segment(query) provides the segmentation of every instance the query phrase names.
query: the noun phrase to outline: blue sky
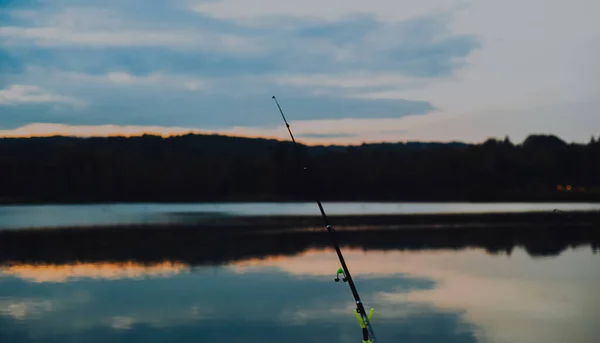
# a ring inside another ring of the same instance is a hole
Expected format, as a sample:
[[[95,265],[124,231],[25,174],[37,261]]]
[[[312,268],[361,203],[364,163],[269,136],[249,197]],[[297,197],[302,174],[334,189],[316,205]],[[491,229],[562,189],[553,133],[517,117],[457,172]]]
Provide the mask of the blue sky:
[[[278,0],[140,0],[118,1],[52,0],[20,1],[0,0],[0,136],[55,133],[86,134],[204,131],[285,138],[285,132],[271,97],[276,94],[299,136],[306,142],[359,143],[363,141],[446,140],[476,141],[507,135],[519,142],[529,133],[553,133],[571,141],[588,141],[591,135],[600,135],[599,88],[600,28],[594,24],[600,5],[592,0],[556,1],[533,0],[493,2],[451,0],[411,1],[357,0],[304,1]]]

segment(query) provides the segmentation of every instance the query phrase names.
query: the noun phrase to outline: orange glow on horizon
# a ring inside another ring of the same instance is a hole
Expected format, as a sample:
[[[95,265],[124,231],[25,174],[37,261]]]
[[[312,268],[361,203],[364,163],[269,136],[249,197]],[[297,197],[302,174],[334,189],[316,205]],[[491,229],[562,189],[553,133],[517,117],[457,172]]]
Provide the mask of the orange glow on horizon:
[[[83,138],[94,137],[123,137],[127,138],[134,137],[140,137],[145,135],[158,136],[165,138],[183,136],[191,134],[210,135],[216,135],[230,137],[255,138],[272,139],[279,140],[280,138],[272,136],[231,134],[220,132],[190,130],[185,132],[180,132],[176,131],[172,132],[164,131],[138,131],[134,133],[116,132],[101,134],[77,133],[62,131],[52,131],[41,133],[36,133],[32,134],[26,133],[22,134],[0,135],[0,138],[32,138],[53,137],[57,136],[66,137],[79,137]]]
[[[176,127],[161,127],[104,125],[92,126],[73,126],[61,124],[36,124],[27,125],[13,130],[0,130],[0,138],[35,138],[54,137],[58,136],[63,137],[76,137],[80,138],[103,137],[121,137],[128,138],[145,136],[143,135],[158,136],[164,138],[184,136],[189,134],[206,135],[217,135],[227,137],[276,140],[281,141],[289,141],[289,136],[276,136],[271,134],[259,133],[254,134],[237,132],[212,131],[186,128]],[[308,141],[300,140],[296,140],[301,144],[313,146],[318,145],[330,145],[334,143],[321,139],[309,139]]]
[[[168,132],[146,131],[139,132],[129,134],[119,132],[100,135],[88,135],[82,134],[80,135],[62,132],[52,132],[41,134],[29,134],[5,136],[1,136],[0,138],[37,138],[61,136],[62,137],[79,137],[83,138],[94,137],[122,137],[126,138],[135,137],[140,137],[146,135],[163,137],[163,138],[184,136],[189,134],[208,135],[216,135],[230,137],[253,138],[272,139],[279,140],[278,137],[261,136],[247,135],[237,135],[218,132],[197,132],[193,131],[185,132]]]

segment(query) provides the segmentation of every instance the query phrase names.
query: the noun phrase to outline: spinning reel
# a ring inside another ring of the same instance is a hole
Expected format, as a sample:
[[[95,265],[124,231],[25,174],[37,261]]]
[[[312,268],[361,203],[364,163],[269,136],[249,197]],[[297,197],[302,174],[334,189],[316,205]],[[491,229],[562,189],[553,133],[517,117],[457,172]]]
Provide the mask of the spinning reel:
[[[343,276],[342,280],[343,282],[347,282],[347,278],[345,273],[343,269],[344,268],[338,268],[336,275],[336,277],[334,279],[335,282],[339,282],[340,280],[339,276],[341,275]]]

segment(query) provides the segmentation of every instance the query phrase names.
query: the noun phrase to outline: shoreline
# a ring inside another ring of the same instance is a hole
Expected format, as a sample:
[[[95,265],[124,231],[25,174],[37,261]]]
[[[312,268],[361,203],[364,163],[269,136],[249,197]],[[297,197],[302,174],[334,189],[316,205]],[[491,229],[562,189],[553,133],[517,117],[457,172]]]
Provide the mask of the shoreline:
[[[426,213],[392,214],[327,214],[328,219],[333,227],[369,227],[392,226],[397,229],[420,227],[424,226],[449,227],[471,226],[520,225],[585,224],[600,226],[600,210],[555,210],[548,211],[504,212],[462,213]],[[78,225],[68,226],[24,228],[0,228],[0,233],[8,231],[47,230],[101,230],[117,228],[193,228],[205,230],[216,229],[245,229],[251,231],[259,229],[298,229],[310,227],[320,227],[325,228],[322,216],[318,213],[307,215],[298,214],[288,215],[230,215],[225,213],[187,212],[171,212],[167,215],[172,217],[173,221],[169,223],[147,223],[107,224],[83,226]]]
[[[260,203],[314,203],[314,199],[296,199],[274,198],[268,197],[255,199],[243,198],[236,198],[212,200],[187,200],[183,199],[179,200],[97,200],[47,201],[25,200],[19,200],[0,198],[0,206],[23,205],[41,206],[46,205],[63,205],[67,206],[86,205],[121,205],[138,204],[142,205],[199,204],[230,204],[241,203],[245,204]],[[581,197],[543,197],[538,199],[534,198],[517,198],[511,199],[503,198],[484,200],[466,199],[468,198],[453,199],[445,198],[425,200],[421,199],[390,198],[356,199],[321,199],[321,203],[390,203],[441,204],[463,203],[468,204],[508,204],[512,203],[519,204],[551,203],[562,204],[579,204],[583,203],[594,204],[600,204],[600,199]]]
[[[386,227],[397,230],[433,227],[442,228],[478,227],[511,226],[561,225],[569,224],[595,226],[600,227],[600,210],[576,210],[568,211],[555,209],[551,211],[505,212],[461,213],[422,213],[400,214],[337,214],[327,215],[332,226],[337,229],[360,228],[365,229]],[[210,232],[214,229],[223,230],[265,231],[294,229],[319,228],[326,229],[321,214],[300,215],[230,215],[225,213],[185,212],[169,212],[173,221],[169,223],[160,222],[154,223],[124,223],[89,225],[49,226],[14,228],[0,228],[0,232],[48,231],[95,230],[134,229],[194,229]]]
[[[145,225],[78,227],[51,229],[40,229],[0,230],[0,265],[15,263],[60,263],[114,261],[134,261],[148,263],[167,260],[178,261],[192,265],[221,264],[248,258],[259,258],[275,255],[294,255],[314,247],[331,248],[330,238],[319,216],[281,217],[247,217],[238,222],[218,220],[214,222],[193,223],[178,225]],[[589,246],[596,254],[600,247],[600,211],[593,212],[537,213],[522,214],[454,215],[435,216],[427,215],[397,216],[331,216],[330,219],[338,235],[340,246],[359,248],[365,250],[402,250],[483,248],[490,253],[510,253],[514,248],[523,247],[531,256],[554,256],[571,247]]]

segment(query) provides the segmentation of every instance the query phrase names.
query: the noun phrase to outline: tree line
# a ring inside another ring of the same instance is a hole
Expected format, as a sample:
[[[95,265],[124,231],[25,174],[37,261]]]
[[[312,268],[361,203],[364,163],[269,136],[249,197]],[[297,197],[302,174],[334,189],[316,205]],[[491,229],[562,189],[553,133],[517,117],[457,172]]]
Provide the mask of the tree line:
[[[513,144],[508,137],[503,140],[489,139],[482,144],[416,142],[367,144],[352,146],[301,146],[296,151],[290,142],[214,135],[188,135],[164,138],[159,136],[78,138],[70,137],[0,138],[0,201],[4,203],[153,202],[222,201],[285,201],[314,200],[313,190],[324,200],[337,201],[600,201],[600,142],[593,138],[586,144],[568,143],[553,135],[531,135],[519,144]],[[306,183],[299,161],[309,167],[310,177]]]

